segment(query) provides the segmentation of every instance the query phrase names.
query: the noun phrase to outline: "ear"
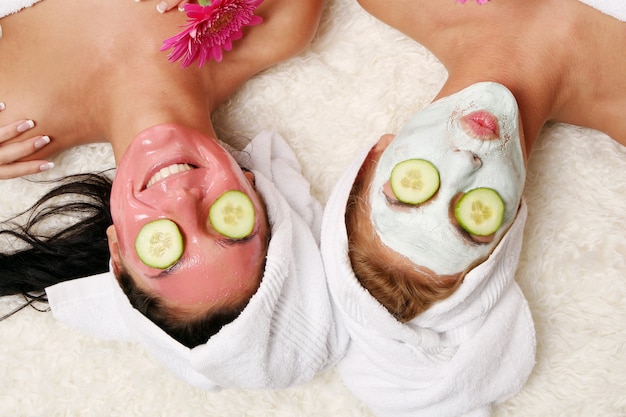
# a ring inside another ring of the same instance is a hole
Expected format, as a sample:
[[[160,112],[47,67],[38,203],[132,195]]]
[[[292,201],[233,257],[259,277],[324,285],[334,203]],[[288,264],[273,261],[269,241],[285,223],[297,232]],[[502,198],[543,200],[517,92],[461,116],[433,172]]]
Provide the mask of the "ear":
[[[392,134],[385,134],[372,146],[363,162],[354,182],[361,184],[364,182],[369,182],[373,175],[373,169],[378,162],[380,156],[390,143],[396,136]]]
[[[388,146],[395,137],[395,134],[383,134],[379,140],[372,148],[369,156],[374,157],[377,159]]]
[[[114,226],[110,225],[106,231],[108,240],[108,244],[111,257],[111,262],[113,267],[113,271],[116,277],[120,277],[120,272],[123,268],[120,251],[118,237]]]
[[[245,169],[243,171],[245,176],[252,186],[255,186],[255,176],[253,172],[249,170]]]

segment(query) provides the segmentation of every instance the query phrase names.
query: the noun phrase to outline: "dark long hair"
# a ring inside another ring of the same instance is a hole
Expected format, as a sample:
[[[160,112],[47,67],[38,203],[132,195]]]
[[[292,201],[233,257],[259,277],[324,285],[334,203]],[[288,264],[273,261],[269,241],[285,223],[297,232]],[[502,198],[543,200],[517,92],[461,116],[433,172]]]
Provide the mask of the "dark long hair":
[[[0,253],[0,295],[4,295],[41,293],[46,287],[68,280],[104,272],[108,270],[109,254],[106,232],[107,227],[112,224],[109,202],[112,182],[106,173],[73,175],[63,178],[60,185],[49,191],[29,209],[13,218],[2,223],[0,238],[7,241],[13,239],[21,249],[7,253]],[[78,219],[63,230],[46,233],[42,231],[54,219]],[[25,219],[22,225],[18,219]]]
[[[26,297],[27,303],[2,318],[7,317],[35,301],[45,301],[44,288],[65,281],[88,276],[108,271],[110,258],[106,230],[112,223],[110,200],[112,181],[107,172],[103,173],[71,175],[59,180],[60,184],[40,198],[32,207],[1,224],[0,239],[16,241],[22,248],[8,253],[0,253],[0,296],[22,294]],[[226,324],[234,320],[247,304],[249,298],[244,298],[236,305],[211,311],[200,317],[182,318],[166,307],[161,300],[144,292],[137,287],[126,271],[120,271],[119,283],[134,307],[158,325],[173,338],[190,348],[205,342]],[[74,219],[72,223],[64,229],[48,233],[40,232],[46,228],[46,223],[60,220]]]

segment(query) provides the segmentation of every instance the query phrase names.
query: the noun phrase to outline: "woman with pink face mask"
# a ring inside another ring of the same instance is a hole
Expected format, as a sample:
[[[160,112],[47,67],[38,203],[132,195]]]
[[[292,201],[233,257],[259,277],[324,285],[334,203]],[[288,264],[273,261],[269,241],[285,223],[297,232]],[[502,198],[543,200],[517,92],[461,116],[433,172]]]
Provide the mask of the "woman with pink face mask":
[[[549,120],[589,127],[605,132],[622,145],[626,145],[626,120],[621,113],[626,106],[626,55],[615,52],[626,50],[626,10],[621,1],[565,0],[501,1],[478,0],[412,1],[358,0],[366,11],[428,48],[448,70],[448,78],[432,103],[416,113],[395,135],[384,135],[358,155],[334,187],[325,209],[321,247],[331,293],[337,311],[350,333],[351,343],[338,368],[347,386],[379,416],[489,416],[493,405],[513,395],[523,386],[534,365],[535,334],[528,305],[514,279],[527,211],[523,198],[526,162],[543,124]]]
[[[169,60],[162,42],[180,32],[188,17],[183,13],[166,11],[183,2],[158,3],[157,14],[152,1],[28,1],[12,10],[3,5],[0,76],[3,105],[0,109],[0,176],[10,178],[51,168],[47,158],[69,148],[91,142],[110,142],[118,166],[112,184],[106,175],[83,175],[73,178],[41,199],[27,225],[1,231],[25,243],[27,248],[0,256],[1,294],[39,294],[45,290],[56,318],[99,337],[137,341],[181,378],[206,389],[229,387],[269,388],[287,386],[306,381],[336,360],[346,342],[334,330],[317,241],[321,210],[297,168],[294,155],[279,137],[269,134],[259,135],[236,159],[219,143],[209,116],[243,83],[258,72],[301,51],[312,39],[320,18],[322,1],[242,0],[215,1],[201,11],[217,10],[217,31],[226,20],[242,21],[242,38],[233,30],[232,51],[227,42],[223,50],[210,49],[208,61],[186,66]],[[42,222],[69,215],[81,219],[68,229],[41,236],[36,229]],[[212,29],[208,29],[188,45],[207,44]],[[292,344],[288,338],[301,333],[305,347]],[[69,205],[59,204],[56,196],[72,199]],[[229,229],[240,220],[245,223],[242,230]],[[305,342],[310,337],[325,339],[319,344]],[[187,5],[189,17],[200,7]],[[186,46],[168,52],[186,51]]]

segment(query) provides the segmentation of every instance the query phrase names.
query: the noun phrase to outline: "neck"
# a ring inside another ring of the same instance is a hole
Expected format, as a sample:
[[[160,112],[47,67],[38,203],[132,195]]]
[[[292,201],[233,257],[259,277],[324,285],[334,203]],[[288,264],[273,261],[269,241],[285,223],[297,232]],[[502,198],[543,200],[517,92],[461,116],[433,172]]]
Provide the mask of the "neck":
[[[165,123],[174,123],[192,128],[210,137],[216,137],[211,118],[211,114],[215,109],[206,89],[191,77],[184,82],[177,82],[172,78],[165,77],[156,83],[150,80],[139,84],[116,84],[120,87],[110,91],[108,102],[106,106],[103,128],[103,135],[111,143],[117,164],[132,140],[142,131],[149,127]]]
[[[473,67],[467,65],[453,66],[449,72],[449,78],[438,93],[434,100],[451,95],[475,83],[486,81],[496,82],[505,86],[510,90],[516,99],[519,108],[522,146],[527,159],[545,122],[549,120],[558,101],[556,88],[558,84],[552,81],[550,77],[535,76],[531,82],[524,75],[527,71],[522,71],[521,67],[517,66],[517,71],[509,72],[499,70],[497,64],[493,63],[486,65],[473,61],[477,65]],[[483,69],[490,68],[489,72]]]
[[[506,18],[506,5],[502,11],[492,7],[493,12],[482,9],[483,14],[468,22],[461,22],[446,29],[450,33],[429,38],[429,47],[447,68],[450,76],[435,99],[452,94],[476,82],[493,81],[505,85],[514,95],[518,103],[524,136],[526,154],[529,155],[545,122],[549,120],[593,128],[607,133],[626,145],[626,124],[616,111],[626,105],[623,93],[626,89],[626,81],[623,76],[626,66],[622,55],[617,54],[614,43],[625,44],[623,24],[578,2],[565,3],[554,1],[542,0],[542,2],[527,2],[526,6],[515,3],[514,18]],[[603,30],[612,30],[621,37],[594,37],[584,35],[588,33],[602,33]],[[499,20],[489,14],[499,15]],[[472,32],[471,38],[465,35]]]
[[[433,49],[448,71],[448,79],[436,96],[435,100],[455,93],[477,82],[492,81],[506,86],[514,95],[518,104],[523,134],[523,148],[528,156],[545,122],[553,118],[562,100],[562,85],[567,76],[565,64],[569,59],[567,47],[555,50],[542,39],[546,31],[533,29],[533,25],[541,25],[535,18],[519,18],[515,27],[497,28],[498,24],[503,25],[511,22],[491,23],[491,30],[482,30],[478,27],[468,28],[466,24],[454,29],[452,35],[440,37],[443,41],[433,44]],[[476,18],[474,25],[480,26],[488,23]],[[474,34],[470,37],[463,35],[463,31],[467,31]],[[518,36],[523,31],[524,37]]]

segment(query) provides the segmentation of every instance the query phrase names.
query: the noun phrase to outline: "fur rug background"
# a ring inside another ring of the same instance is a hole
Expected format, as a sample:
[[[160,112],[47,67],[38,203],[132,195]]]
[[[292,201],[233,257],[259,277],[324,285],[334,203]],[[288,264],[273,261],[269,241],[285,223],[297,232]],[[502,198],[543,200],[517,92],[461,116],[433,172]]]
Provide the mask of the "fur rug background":
[[[528,299],[537,329],[537,364],[524,390],[495,409],[495,416],[587,416],[626,417],[626,159],[626,149],[599,132],[567,125],[550,125],[545,128],[530,159],[526,191],[529,213],[522,256],[516,277]],[[363,141],[397,129],[408,117],[431,101],[446,78],[445,70],[424,48],[366,14],[354,0],[327,0],[319,33],[310,48],[301,55],[259,75],[238,92],[214,117],[222,139],[232,141],[251,138],[262,129],[276,129],[293,146],[317,197],[324,203],[335,181]],[[227,390],[217,393],[199,391],[174,378],[150,359],[139,346],[91,339],[57,323],[51,315],[28,308],[0,323],[0,417],[231,416],[295,417],[308,416],[373,417],[348,391],[332,369],[305,385],[280,391]],[[55,160],[57,167],[36,180],[113,166],[113,159],[108,145],[92,145],[66,152]],[[0,218],[27,207],[40,194],[43,186],[21,179],[0,182]],[[19,304],[20,297],[0,298],[0,316]]]

